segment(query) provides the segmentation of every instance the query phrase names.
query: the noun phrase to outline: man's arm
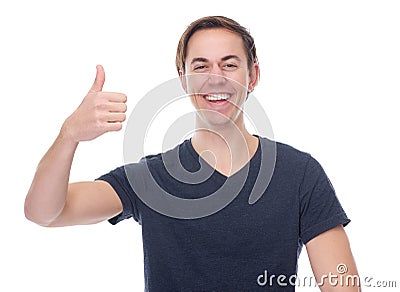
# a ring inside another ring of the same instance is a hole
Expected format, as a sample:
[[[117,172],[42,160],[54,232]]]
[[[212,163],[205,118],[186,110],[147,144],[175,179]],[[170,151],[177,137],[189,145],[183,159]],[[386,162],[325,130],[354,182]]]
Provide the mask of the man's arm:
[[[54,227],[87,224],[92,224],[107,220],[121,213],[122,211],[122,205],[118,196],[110,184],[104,181],[97,181],[93,182],[81,182],[69,184],[66,201],[62,211],[47,227]]]
[[[107,132],[120,130],[125,119],[126,105],[126,95],[120,93],[102,92],[102,88],[105,80],[105,75],[103,67],[98,65],[96,78],[90,90],[74,113],[66,119],[56,140],[41,160],[38,166],[30,188],[25,200],[25,216],[30,220],[42,226],[59,226],[94,223],[108,219],[116,215],[122,211],[122,205],[116,193],[108,183],[99,181],[69,184],[69,175],[74,155],[79,142],[91,140]]]
[[[327,292],[332,291],[361,291],[361,284],[355,262],[350,248],[350,244],[342,224],[321,234],[309,241],[306,245],[308,255],[315,278],[320,287],[321,291]]]

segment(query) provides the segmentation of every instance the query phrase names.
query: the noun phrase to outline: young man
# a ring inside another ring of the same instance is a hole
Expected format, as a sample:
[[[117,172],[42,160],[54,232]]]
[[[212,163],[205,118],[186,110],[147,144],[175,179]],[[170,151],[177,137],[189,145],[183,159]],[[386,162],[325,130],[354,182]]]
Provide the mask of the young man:
[[[187,172],[196,173],[202,166],[212,170],[212,174],[205,180],[195,184],[177,180],[167,169],[161,154],[148,156],[137,163],[129,164],[130,172],[122,166],[92,182],[69,183],[69,173],[74,153],[79,142],[93,139],[107,132],[120,130],[125,119],[126,96],[120,93],[102,92],[105,76],[103,68],[98,66],[94,84],[76,111],[66,119],[56,140],[40,162],[25,202],[25,214],[28,219],[44,226],[60,226],[95,223],[107,220],[114,224],[131,216],[142,225],[146,290],[151,291],[263,291],[267,289],[293,291],[299,253],[305,244],[315,277],[322,291],[357,291],[357,270],[343,226],[350,222],[342,208],[327,177],[318,162],[309,155],[282,143],[276,143],[276,160],[272,177],[264,193],[257,201],[250,205],[248,199],[261,165],[269,153],[260,151],[272,143],[266,138],[250,134],[245,127],[242,108],[248,96],[258,83],[259,69],[254,42],[248,31],[234,21],[225,17],[205,17],[192,23],[183,34],[178,46],[176,65],[183,87],[197,111],[196,130],[191,138],[176,146],[179,161]],[[224,208],[207,216],[193,216],[189,219],[175,218],[156,211],[143,202],[153,191],[148,185],[151,178],[166,192],[182,199],[199,200],[215,193],[228,181],[235,183],[243,174],[246,169],[244,184],[237,196]],[[177,163],[173,163],[168,167],[173,169]],[[143,171],[146,166],[150,172]]]

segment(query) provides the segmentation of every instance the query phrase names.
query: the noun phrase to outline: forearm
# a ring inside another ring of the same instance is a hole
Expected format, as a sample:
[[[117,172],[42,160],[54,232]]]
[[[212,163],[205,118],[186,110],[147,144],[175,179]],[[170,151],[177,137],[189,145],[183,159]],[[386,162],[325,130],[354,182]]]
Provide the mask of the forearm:
[[[70,138],[63,128],[55,141],[41,160],[38,166],[25,201],[25,216],[30,220],[38,224],[45,226],[49,224],[60,214],[64,207],[68,191],[69,176],[74,154],[78,144],[77,142]]]

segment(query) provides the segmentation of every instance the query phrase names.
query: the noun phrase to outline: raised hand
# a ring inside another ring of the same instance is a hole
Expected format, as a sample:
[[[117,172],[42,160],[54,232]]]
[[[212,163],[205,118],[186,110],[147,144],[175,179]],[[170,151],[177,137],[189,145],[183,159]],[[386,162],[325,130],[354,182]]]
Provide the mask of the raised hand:
[[[75,142],[86,141],[91,140],[107,132],[114,131],[118,131],[122,129],[122,123],[126,118],[126,113],[127,108],[126,103],[127,97],[124,93],[110,92],[104,92],[102,91],[105,80],[105,73],[103,68],[100,64],[96,66],[97,71],[95,80],[91,88],[77,109],[67,118],[62,127],[62,133],[70,138]]]

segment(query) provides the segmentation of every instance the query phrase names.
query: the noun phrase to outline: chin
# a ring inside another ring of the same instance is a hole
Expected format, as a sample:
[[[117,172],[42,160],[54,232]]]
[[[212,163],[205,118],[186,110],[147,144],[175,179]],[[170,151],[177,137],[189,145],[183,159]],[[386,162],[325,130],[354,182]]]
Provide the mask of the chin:
[[[216,112],[217,113],[207,112],[201,112],[197,114],[199,114],[199,118],[201,123],[200,126],[211,128],[216,127],[218,128],[223,127],[227,127],[235,125],[239,116],[239,113],[224,114]]]

